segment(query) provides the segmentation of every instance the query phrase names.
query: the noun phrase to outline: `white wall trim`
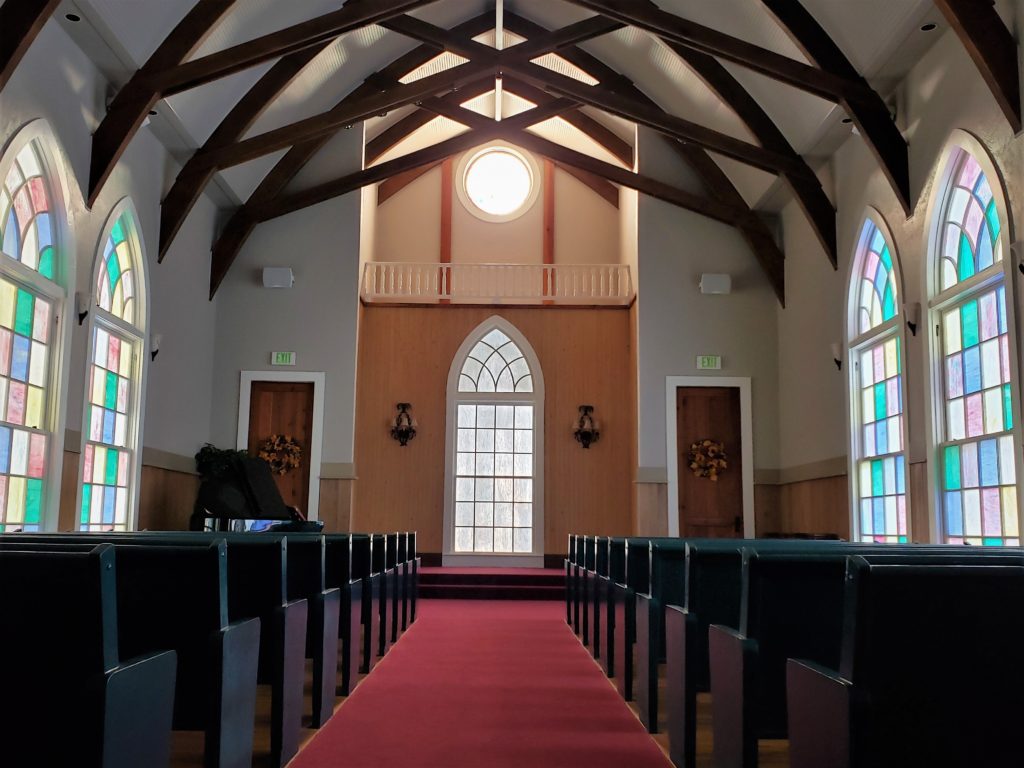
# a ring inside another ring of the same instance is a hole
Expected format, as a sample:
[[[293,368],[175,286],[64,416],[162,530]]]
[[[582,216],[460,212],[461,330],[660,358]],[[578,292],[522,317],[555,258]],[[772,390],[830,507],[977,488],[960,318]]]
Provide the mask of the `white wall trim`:
[[[311,382],[314,386],[314,401],[310,464],[310,473],[308,499],[308,509],[303,511],[308,520],[318,520],[318,514],[322,448],[324,424],[324,403],[326,376],[324,372],[286,371],[250,371],[242,370],[240,374],[239,409],[236,444],[237,449],[243,450],[248,447],[248,430],[252,382],[260,381],[291,382]]]
[[[466,565],[473,566],[542,567],[545,550],[544,487],[544,463],[545,387],[542,369],[535,351],[527,339],[511,322],[495,314],[469,332],[453,358],[448,375],[446,394],[446,429],[442,561],[445,566]],[[460,400],[472,400],[527,404],[534,406],[534,438],[533,553],[455,553],[454,548],[454,477],[456,464],[457,406]],[[458,384],[463,363],[475,344],[492,329],[498,329],[518,345],[529,364],[533,381],[533,393],[459,393]]]
[[[751,391],[751,379],[746,377],[683,376],[666,376],[666,461],[668,472],[668,506],[666,513],[668,536],[679,537],[678,501],[679,491],[678,462],[676,456],[677,445],[676,390],[682,387],[731,387],[739,389],[740,401],[742,456],[743,515],[743,533],[745,538],[751,538],[755,535],[753,441]]]

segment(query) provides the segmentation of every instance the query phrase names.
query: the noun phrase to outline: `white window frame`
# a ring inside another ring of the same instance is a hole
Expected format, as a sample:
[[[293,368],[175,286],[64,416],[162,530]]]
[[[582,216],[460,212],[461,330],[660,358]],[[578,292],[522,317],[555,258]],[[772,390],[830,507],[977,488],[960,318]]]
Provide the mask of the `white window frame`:
[[[446,439],[442,561],[445,566],[543,567],[545,531],[544,504],[544,408],[545,394],[543,374],[538,358],[532,346],[518,329],[502,317],[496,315],[487,319],[468,334],[453,358],[447,382],[446,415]],[[533,516],[532,553],[474,553],[454,552],[454,486],[457,445],[457,413],[459,404],[485,404],[489,403],[532,405],[534,411],[533,434]],[[472,349],[487,333],[495,329],[501,331],[517,345],[528,363],[532,377],[533,393],[516,392],[504,393],[478,392],[458,392],[459,380],[464,362]]]
[[[75,530],[83,530],[81,522],[81,504],[85,480],[83,476],[86,446],[89,442],[89,391],[91,387],[95,334],[97,327],[128,338],[135,348],[135,358],[132,363],[133,383],[129,396],[128,428],[125,449],[131,454],[132,464],[129,473],[127,531],[137,530],[138,524],[142,461],[142,441],[150,350],[147,330],[149,324],[148,278],[146,253],[139,228],[140,224],[136,209],[130,198],[125,197],[115,204],[103,225],[94,254],[94,261],[90,276],[89,296],[91,297],[87,331],[86,354],[82,402],[82,424],[78,476],[74,517]],[[103,263],[103,252],[112,228],[125,212],[131,224],[126,233],[135,257],[133,281],[136,323],[131,324],[100,308],[95,293],[98,279]]]
[[[64,439],[67,410],[67,390],[70,365],[72,324],[67,322],[65,316],[69,286],[75,285],[76,263],[70,217],[68,213],[69,188],[64,170],[66,163],[60,145],[47,121],[38,119],[30,122],[17,131],[0,151],[0,179],[4,179],[19,152],[29,143],[38,142],[40,160],[47,179],[54,213],[54,239],[58,249],[57,271],[53,282],[13,259],[0,255],[0,271],[15,282],[21,283],[52,303],[53,319],[46,417],[52,426],[47,453],[47,470],[44,485],[44,505],[39,528],[44,531],[57,531],[59,520],[64,452]]]
[[[1014,440],[1018,524],[1024,537],[1024,500],[1020,491],[1023,477],[1021,407],[1019,386],[1021,370],[1017,324],[1018,291],[1013,275],[1017,258],[1010,248],[1015,240],[1014,226],[1003,179],[988,150],[976,137],[962,130],[956,130],[951,135],[936,167],[941,174],[935,178],[932,188],[936,191],[929,204],[928,217],[929,226],[927,264],[924,273],[925,294],[928,298],[928,389],[930,405],[927,409],[930,460],[928,464],[930,542],[937,543],[945,542],[945,528],[940,450],[945,441],[944,340],[942,334],[942,313],[954,305],[1002,284],[1005,288],[1005,304],[1011,361],[1010,387],[1013,428],[1009,431]],[[1000,215],[1003,261],[943,291],[940,284],[938,267],[944,236],[950,185],[957,165],[951,161],[957,151],[970,152],[989,181]]]
[[[863,454],[863,433],[861,417],[860,355],[866,349],[883,343],[893,337],[898,338],[900,346],[901,372],[902,423],[903,427],[901,451],[884,454],[888,456],[904,455],[904,490],[907,519],[907,540],[912,541],[915,534],[913,524],[909,447],[910,429],[908,401],[907,343],[905,322],[904,284],[898,248],[886,221],[879,211],[869,206],[860,218],[847,279],[846,367],[847,373],[847,392],[848,466],[851,539],[858,541],[862,539],[860,520],[859,465],[866,458]],[[860,305],[860,255],[864,226],[869,220],[882,234],[892,257],[898,294],[896,315],[889,320],[863,333],[859,332],[858,316]]]

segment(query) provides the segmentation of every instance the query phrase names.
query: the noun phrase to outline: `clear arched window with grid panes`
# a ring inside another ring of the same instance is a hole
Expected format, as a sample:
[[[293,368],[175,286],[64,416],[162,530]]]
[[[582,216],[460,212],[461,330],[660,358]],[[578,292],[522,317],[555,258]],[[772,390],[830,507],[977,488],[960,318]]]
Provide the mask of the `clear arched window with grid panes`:
[[[141,246],[132,207],[124,200],[110,216],[102,238],[94,272],[94,310],[91,314],[89,356],[86,387],[78,526],[82,530],[127,530],[133,527],[137,480],[137,465],[145,322]]]
[[[38,531],[47,526],[47,514],[55,512],[60,482],[52,470],[60,445],[53,445],[60,409],[58,320],[64,301],[60,223],[64,216],[49,168],[49,158],[40,138],[16,139],[0,161],[0,320],[0,531]]]
[[[849,295],[850,319],[849,344],[851,403],[853,529],[858,540],[885,543],[905,543],[909,537],[905,441],[903,349],[899,275],[894,249],[877,221],[869,216],[863,223],[853,261]]]
[[[941,529],[944,541],[980,545],[1018,545],[1020,540],[1016,476],[1014,394],[1017,355],[1011,340],[1012,306],[1006,299],[1004,220],[993,186],[998,181],[988,177],[974,155],[958,147],[950,156],[933,254],[934,291],[930,307],[936,331],[937,376],[935,397],[939,407],[938,454]]]
[[[534,368],[521,346],[499,327],[492,327],[475,335],[468,352],[460,361],[455,391],[450,393],[449,401],[454,413],[452,498],[453,512],[452,552],[459,553],[533,554],[536,550],[540,488],[539,455],[542,401]]]

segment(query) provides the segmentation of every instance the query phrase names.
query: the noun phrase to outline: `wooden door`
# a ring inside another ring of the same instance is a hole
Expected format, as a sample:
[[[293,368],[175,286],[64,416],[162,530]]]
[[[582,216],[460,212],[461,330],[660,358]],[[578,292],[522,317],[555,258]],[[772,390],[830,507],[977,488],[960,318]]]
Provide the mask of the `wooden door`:
[[[682,537],[730,537],[742,535],[743,506],[741,422],[739,389],[735,387],[678,387],[676,398],[679,532]],[[692,444],[706,439],[722,444],[727,460],[727,468],[720,473],[717,480],[696,476],[690,467],[690,449]]]
[[[312,438],[314,387],[313,382],[291,382],[255,381],[251,383],[248,442],[248,450],[254,455],[258,452],[260,444],[269,437],[276,435],[288,435],[302,446],[302,459],[299,467],[283,475],[274,475],[277,485],[286,504],[297,507],[304,515],[308,513],[308,502]]]

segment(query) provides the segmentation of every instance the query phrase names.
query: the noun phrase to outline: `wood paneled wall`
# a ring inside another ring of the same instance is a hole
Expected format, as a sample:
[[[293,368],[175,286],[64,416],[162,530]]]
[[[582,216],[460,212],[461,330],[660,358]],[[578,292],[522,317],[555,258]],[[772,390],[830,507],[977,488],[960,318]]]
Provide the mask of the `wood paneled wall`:
[[[621,309],[364,306],[359,336],[355,454],[356,476],[352,526],[356,529],[419,531],[418,548],[425,553],[442,551],[446,437],[446,392],[448,372],[459,346],[476,326],[497,313],[524,333],[538,355],[545,380],[545,548],[548,553],[564,553],[569,532],[585,532],[604,535],[629,535],[632,530],[632,456],[636,427],[631,382],[636,375],[631,356],[630,313]],[[571,423],[584,403],[593,405],[602,427],[601,440],[585,451],[572,438]],[[396,402],[410,402],[419,425],[417,436],[404,448],[388,435]]]

